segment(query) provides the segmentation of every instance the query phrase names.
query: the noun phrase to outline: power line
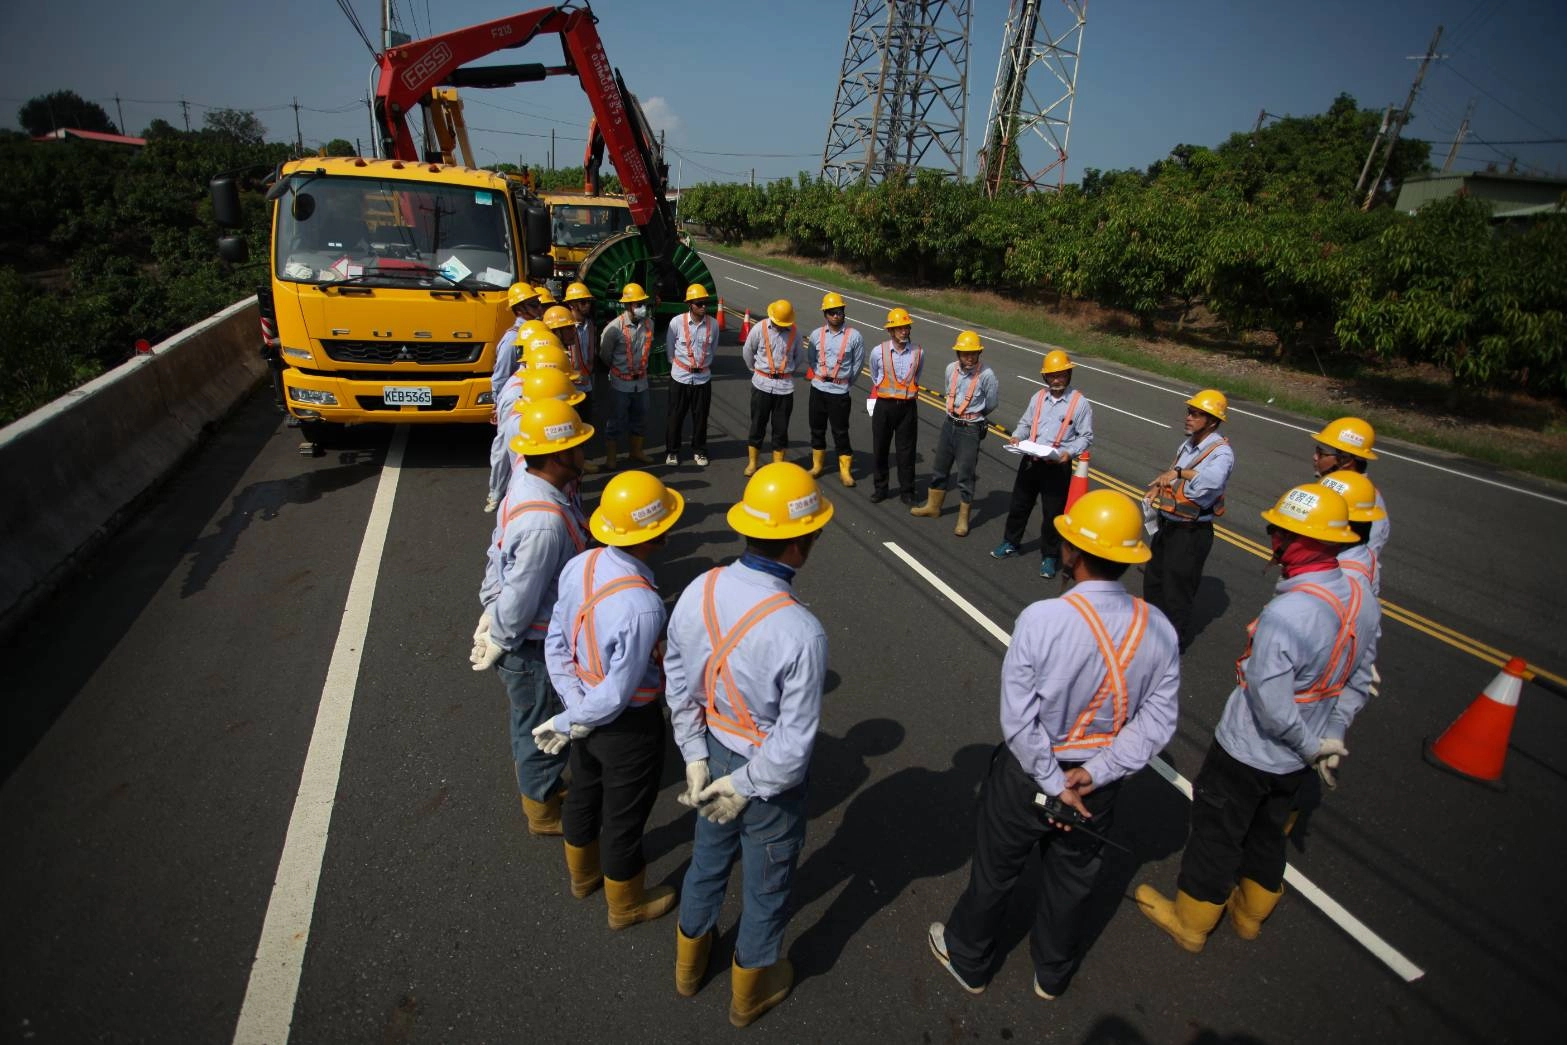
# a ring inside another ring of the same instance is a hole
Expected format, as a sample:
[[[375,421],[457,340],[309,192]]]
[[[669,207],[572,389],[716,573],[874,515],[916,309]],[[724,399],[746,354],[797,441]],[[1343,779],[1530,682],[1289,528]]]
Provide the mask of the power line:
[[[1448,63],[1445,67],[1485,95],[1497,104],[1541,132],[1548,135],[1553,133],[1497,97],[1484,87],[1466,75],[1454,65]]]

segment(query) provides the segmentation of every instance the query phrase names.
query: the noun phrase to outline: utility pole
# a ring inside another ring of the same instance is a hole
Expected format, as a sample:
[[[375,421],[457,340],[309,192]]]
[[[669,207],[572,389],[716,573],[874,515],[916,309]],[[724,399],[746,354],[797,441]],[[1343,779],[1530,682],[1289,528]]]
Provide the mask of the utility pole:
[[[1458,152],[1469,132],[1470,119],[1476,102],[1471,98],[1455,137],[1454,141],[1441,169],[1443,173],[1449,172],[1457,157]]]
[[[1364,189],[1366,181],[1378,150],[1388,131],[1391,123],[1393,108],[1391,104],[1386,107],[1379,129],[1374,137],[1361,171],[1353,194],[1355,198],[1360,197]]]
[[[1265,108],[1260,110],[1251,135],[1251,144],[1252,148],[1257,148],[1260,129],[1267,115]]]
[[[550,133],[549,165],[552,172],[556,167],[556,132],[552,126]]]
[[[755,170],[753,166],[750,171],[750,186],[753,190],[755,187]]]
[[[119,131],[122,135],[127,133],[123,115],[120,96],[117,93],[114,97],[116,105],[119,122]]]
[[[182,98],[179,103],[182,109],[184,120],[185,131],[190,133],[189,108],[189,103]]]
[[[293,100],[292,107],[294,111],[296,122],[296,150],[298,155],[303,155],[303,144],[299,113],[300,107],[296,96]]]
[[[1407,122],[1425,73],[1431,61],[1439,56],[1435,53],[1444,28],[1439,24],[1419,66],[1406,102],[1390,132],[1382,161],[1376,177],[1367,188],[1366,195],[1361,207],[1362,211],[1369,210],[1383,179],[1402,130]]]

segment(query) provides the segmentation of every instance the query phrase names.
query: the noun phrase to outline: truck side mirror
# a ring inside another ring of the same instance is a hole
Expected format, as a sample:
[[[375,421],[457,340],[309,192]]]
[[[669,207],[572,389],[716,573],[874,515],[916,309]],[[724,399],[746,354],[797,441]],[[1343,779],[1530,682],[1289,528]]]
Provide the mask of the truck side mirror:
[[[554,265],[552,255],[545,253],[529,253],[527,261],[527,269],[530,282],[539,283],[547,281],[553,274]]]
[[[529,254],[548,254],[552,245],[549,213],[547,209],[537,206],[528,206],[525,211],[525,236]]]
[[[237,182],[231,176],[221,176],[210,180],[209,187],[215,221],[222,228],[236,229],[244,226]]]
[[[235,265],[245,264],[249,259],[248,241],[240,236],[228,235],[220,238],[218,242],[218,251],[220,258],[226,262]]]

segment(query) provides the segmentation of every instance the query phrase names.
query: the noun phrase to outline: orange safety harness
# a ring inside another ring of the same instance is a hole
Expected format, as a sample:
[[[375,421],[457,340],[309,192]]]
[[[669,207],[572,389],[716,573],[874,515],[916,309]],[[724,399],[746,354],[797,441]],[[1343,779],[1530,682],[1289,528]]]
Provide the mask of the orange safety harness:
[[[756,725],[728,666],[728,658],[749,631],[768,616],[796,602],[791,592],[778,592],[751,607],[725,635],[720,628],[714,598],[715,587],[721,568],[715,568],[707,572],[704,584],[703,615],[711,651],[704,670],[703,681],[707,699],[705,710],[707,725],[743,739],[755,746],[760,746],[767,736]],[[716,701],[719,681],[724,684],[726,701],[733,713],[727,716],[719,710]]]
[[[832,330],[825,325],[817,333],[819,345],[817,359],[814,368],[808,369],[806,376],[808,380],[815,380],[819,376],[824,380],[835,384],[846,383],[846,379],[840,381],[838,375],[847,356],[847,340],[849,329],[846,323],[840,332],[840,351],[830,373],[825,373],[829,357],[828,342]]]
[[[946,413],[958,420],[965,420],[968,409],[979,388],[983,374],[981,370],[976,369],[966,398],[957,410],[953,409],[963,373],[960,365],[955,365],[946,400]]]
[[[1146,632],[1148,608],[1144,600],[1135,598],[1132,621],[1119,647],[1114,644],[1104,623],[1086,599],[1082,595],[1070,594],[1063,597],[1086,621],[1106,665],[1106,677],[1061,743],[1052,746],[1056,753],[1093,750],[1110,745],[1124,726],[1129,714],[1129,695],[1126,673]],[[1094,733],[1090,731],[1105,700],[1113,698],[1113,718],[1109,730]]]
[[[700,359],[696,356],[694,343],[691,338],[689,318],[691,313],[687,312],[682,318],[683,328],[683,338],[687,352],[687,360],[679,360],[679,346],[676,350],[676,360],[687,371],[698,371],[706,369],[711,358],[713,341],[712,332],[716,322],[710,319],[703,319],[697,327],[704,335],[704,352]]]
[[[1074,390],[1067,401],[1067,409],[1060,426],[1051,444],[1052,448],[1059,448],[1068,431],[1076,410],[1083,399],[1082,392]],[[1035,394],[1033,406],[1033,417],[1030,428],[1029,441],[1037,442],[1038,429],[1046,404],[1047,390],[1042,390]]]
[[[503,503],[501,510],[503,522],[498,531],[497,548],[504,544],[504,530],[512,522],[526,512],[537,511],[555,514],[563,521],[577,553],[581,553],[586,547],[586,539],[583,533],[580,520],[559,505],[548,501],[526,501],[513,506]],[[541,633],[547,631],[547,622],[534,621],[530,625],[530,630]]]
[[[1311,595],[1325,602],[1333,611],[1339,622],[1339,628],[1327,661],[1318,680],[1305,690],[1295,693],[1295,703],[1304,704],[1338,697],[1353,673],[1357,657],[1358,641],[1355,624],[1362,602],[1361,590],[1358,585],[1350,584],[1350,600],[1347,606],[1328,590],[1318,584],[1304,583],[1293,590]],[[1245,687],[1246,681],[1243,664],[1250,656],[1257,623],[1255,619],[1247,626],[1248,642],[1241,656],[1236,661],[1236,684]]]
[[[637,589],[653,591],[651,584],[639,574],[624,575],[595,590],[594,581],[597,562],[604,549],[599,548],[590,553],[584,566],[582,602],[574,617],[569,639],[570,650],[576,675],[588,687],[600,685],[605,676],[596,632],[594,611],[600,603],[619,592]],[[651,687],[640,687],[635,690],[630,701],[631,706],[640,706],[651,702],[662,690],[662,669],[655,657],[652,663],[659,671],[659,684]],[[585,659],[577,654],[585,648]],[[586,635],[579,642],[579,636],[585,629]]]
[[[585,375],[585,383],[591,384],[592,358],[589,346],[595,342],[592,319],[575,322],[577,333],[577,343],[570,353],[574,368],[579,375]]]
[[[623,371],[611,364],[610,370],[611,376],[624,381],[632,381],[639,380],[647,374],[653,339],[652,322],[648,321],[648,326],[644,339],[640,364],[637,369],[629,369],[633,350],[632,339],[626,317],[622,315],[616,319],[620,325],[625,346],[625,353],[628,370]]]
[[[1179,476],[1172,484],[1160,486],[1155,493],[1155,505],[1160,511],[1191,518],[1198,518],[1206,511],[1210,511],[1216,518],[1225,515],[1225,499],[1222,493],[1214,503],[1211,509],[1205,509],[1186,496],[1184,492],[1188,480]],[[1211,454],[1221,446],[1228,446],[1227,437],[1221,437],[1219,441],[1212,444],[1190,463],[1180,467],[1195,470]],[[1179,452],[1171,467],[1175,468],[1179,458]]]
[[[918,389],[917,380],[922,361],[923,350],[917,347],[912,349],[912,357],[907,373],[906,379],[900,381],[897,376],[894,362],[891,355],[893,342],[883,342],[880,348],[882,367],[881,377],[873,387],[872,398],[912,399],[916,397]]]
[[[766,355],[767,371],[756,371],[763,376],[776,379],[792,377],[792,371],[778,367],[786,367],[793,352],[798,335],[798,329],[792,327],[788,337],[783,359],[775,365],[771,352],[771,340],[768,334],[769,329],[775,331],[779,329],[768,320],[760,328],[760,348]]]

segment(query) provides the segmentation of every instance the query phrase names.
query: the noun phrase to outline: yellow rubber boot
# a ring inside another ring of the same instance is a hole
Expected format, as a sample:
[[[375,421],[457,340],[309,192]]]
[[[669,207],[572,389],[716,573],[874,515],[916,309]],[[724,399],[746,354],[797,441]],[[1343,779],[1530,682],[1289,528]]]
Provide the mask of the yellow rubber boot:
[[[927,500],[924,505],[911,508],[909,513],[914,516],[935,518],[939,516],[946,496],[946,490],[928,489]]]
[[[608,439],[604,440],[605,456],[605,461],[604,470],[612,472],[616,470],[617,466],[617,461],[618,447],[616,441]]]
[[[698,991],[706,971],[714,935],[712,930],[695,939],[686,936],[680,928],[677,920],[677,947],[675,981],[677,993],[687,997],[694,996]]]
[[[747,477],[751,476],[757,471],[759,464],[759,450],[755,447],[748,447],[748,464],[743,473]]]
[[[608,907],[608,921],[611,929],[622,929],[638,923],[653,920],[665,914],[674,907],[676,900],[675,890],[668,886],[659,886],[649,890],[644,890],[645,868],[629,879],[622,881],[604,877],[604,886]]]
[[[958,519],[953,532],[957,537],[965,537],[969,534],[970,525],[971,503],[967,502],[960,502]]]
[[[643,452],[644,446],[644,436],[632,435],[629,439],[630,450],[627,458],[629,462],[645,465],[653,463]]]
[[[1276,891],[1267,890],[1254,880],[1242,878],[1226,904],[1230,921],[1238,936],[1247,940],[1256,939],[1260,934],[1262,924],[1270,915],[1284,893],[1282,886]]]
[[[772,451],[772,463],[782,463],[786,458],[786,451],[776,449]]]
[[[848,487],[854,487],[856,483],[851,473],[852,459],[852,455],[845,454],[838,457],[840,479],[843,486]]]
[[[781,959],[770,966],[753,969],[742,968],[736,963],[731,966],[732,997],[729,1015],[731,1024],[737,1027],[746,1027],[786,998],[793,984],[793,971],[791,963],[786,959]]]
[[[812,463],[808,473],[813,477],[819,477],[823,472],[825,468],[825,461],[826,451],[814,449],[811,451],[812,457]]]
[[[561,822],[561,795],[558,793],[542,803],[524,796],[521,800],[523,809],[527,817],[529,833],[538,836],[560,836],[563,832]]]
[[[568,868],[573,896],[580,899],[585,898],[602,886],[603,878],[601,870],[599,842],[596,840],[581,848],[568,843],[564,843],[566,863]]]
[[[1172,902],[1147,884],[1138,886],[1134,896],[1143,914],[1169,935],[1184,949],[1192,953],[1201,953],[1208,936],[1224,912],[1224,905],[1201,901],[1180,890]]]

